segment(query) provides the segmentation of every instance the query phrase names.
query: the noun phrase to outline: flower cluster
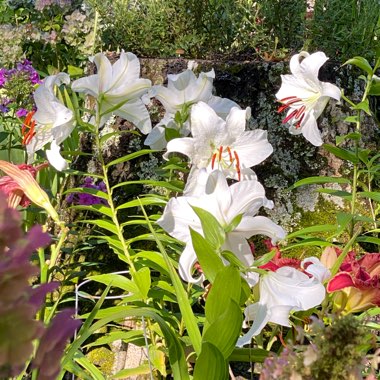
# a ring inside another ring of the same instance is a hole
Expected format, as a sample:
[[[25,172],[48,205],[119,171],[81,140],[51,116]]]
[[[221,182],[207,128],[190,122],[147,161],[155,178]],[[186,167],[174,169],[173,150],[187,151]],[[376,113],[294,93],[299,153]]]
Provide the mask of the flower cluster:
[[[331,379],[331,380],[348,379],[362,380],[364,378],[361,373],[363,369],[364,365],[365,346],[369,343],[369,336],[365,329],[356,318],[350,315],[341,317],[332,314],[330,325],[326,326],[320,321],[313,317],[309,328],[309,332],[313,337],[313,343],[294,345],[290,343],[279,355],[271,355],[265,361],[260,376],[260,380],[289,380],[287,379],[298,380]],[[375,380],[374,373],[369,373],[365,380]],[[300,336],[304,335],[304,331],[300,331]]]
[[[71,204],[84,205],[89,205],[102,204],[107,205],[107,201],[95,195],[86,193],[71,193],[66,199],[67,203]],[[103,181],[101,181],[97,184],[95,184],[93,178],[89,177],[86,177],[83,184],[83,188],[88,188],[101,191],[106,193],[106,187]]]
[[[25,59],[23,62],[17,63],[16,67],[11,69],[1,68],[0,71],[0,112],[7,113],[11,110],[14,110],[17,117],[23,117],[34,108],[34,104],[32,95],[36,85],[41,82],[37,71],[33,67],[31,62]]]
[[[254,268],[254,258],[247,240],[255,235],[267,235],[273,243],[285,237],[285,231],[267,217],[257,215],[262,207],[271,208],[274,204],[265,197],[265,191],[251,167],[261,163],[272,153],[273,149],[267,138],[267,132],[260,129],[246,131],[246,122],[250,117],[250,109],[242,110],[230,100],[214,97],[211,92],[214,72],[200,73],[198,79],[190,69],[180,74],[169,77],[168,86],[154,86],[151,93],[161,102],[166,111],[164,118],[152,131],[144,143],[156,148],[164,148],[167,141],[165,160],[174,152],[181,153],[190,159],[191,168],[184,191],[184,196],[170,199],[161,217],[157,222],[165,231],[186,245],[179,259],[179,273],[186,282],[202,283],[205,278],[203,272],[195,269],[199,267],[197,254],[192,243],[190,228],[203,235],[203,223],[195,209],[203,209],[213,216],[224,231],[224,240],[219,252],[232,252],[240,262],[249,285],[254,288],[253,293],[260,296],[245,309],[246,323],[253,321],[248,333],[238,339],[237,345],[242,346],[250,342],[251,338],[259,334],[268,322],[290,327],[289,314],[295,311],[304,311],[314,308],[324,300],[326,293],[323,283],[330,275],[328,269],[315,257],[294,261],[282,259],[279,252],[270,262],[259,269],[268,271],[260,276]],[[284,122],[294,121],[297,130],[303,129],[306,138],[311,137],[306,131],[315,128],[316,120],[326,104],[329,96],[339,99],[339,90],[332,85],[319,82],[317,78],[319,67],[327,58],[318,53],[309,57],[308,53],[303,53],[299,56],[293,57],[291,63],[292,76],[283,76],[283,86],[277,94],[283,104],[281,111],[287,108],[291,110]],[[222,260],[227,266],[230,262],[222,255]],[[226,179],[237,181],[231,185]],[[300,96],[302,86],[306,88]],[[201,274],[194,278],[194,273]]]
[[[0,342],[0,378],[7,378],[18,375],[24,368],[25,363],[33,354],[35,347],[35,340],[39,338],[39,343],[33,364],[34,368],[38,368],[40,379],[54,380],[60,371],[60,359],[67,341],[80,325],[80,321],[72,319],[73,311],[67,310],[56,315],[49,326],[45,327],[41,321],[36,320],[36,314],[43,304],[46,294],[57,288],[58,283],[49,283],[34,287],[30,287],[30,278],[39,272],[38,268],[31,264],[31,254],[38,248],[47,246],[51,240],[48,234],[43,232],[41,227],[37,225],[31,228],[27,234],[23,234],[21,226],[21,217],[18,211],[7,206],[7,201],[2,193],[0,193],[0,334],[2,338]]]
[[[25,29],[24,25],[20,25],[16,26],[9,24],[0,24],[0,33],[2,37],[2,42],[0,45],[0,65],[8,67],[14,64],[14,62],[17,62],[23,54],[22,44],[24,40],[25,36]]]
[[[72,13],[65,16],[65,21],[62,27],[61,31],[63,39],[67,45],[75,47],[83,54],[88,54],[92,53],[94,45],[97,42],[93,40],[100,37],[97,32],[95,36],[94,29],[93,14],[90,13],[90,9],[86,9],[86,14],[79,10],[76,10]]]

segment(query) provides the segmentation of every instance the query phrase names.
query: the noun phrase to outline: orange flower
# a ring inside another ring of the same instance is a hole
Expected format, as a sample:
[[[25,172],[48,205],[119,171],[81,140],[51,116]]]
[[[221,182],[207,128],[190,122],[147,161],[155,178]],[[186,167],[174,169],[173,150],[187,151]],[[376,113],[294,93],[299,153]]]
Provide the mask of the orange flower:
[[[19,205],[26,206],[31,201],[37,205],[45,209],[55,222],[59,222],[58,214],[50,202],[49,198],[45,191],[38,184],[34,177],[37,171],[47,164],[34,168],[32,165],[15,165],[6,161],[0,160],[0,168],[6,175],[0,179],[0,190],[7,194],[9,206],[15,208]]]

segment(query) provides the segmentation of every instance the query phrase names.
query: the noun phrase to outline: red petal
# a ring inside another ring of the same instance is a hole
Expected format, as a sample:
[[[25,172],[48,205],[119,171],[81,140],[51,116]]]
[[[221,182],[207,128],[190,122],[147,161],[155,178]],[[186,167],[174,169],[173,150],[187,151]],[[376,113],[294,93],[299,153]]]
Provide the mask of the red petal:
[[[350,287],[355,286],[355,285],[352,278],[349,273],[343,272],[335,275],[329,282],[327,286],[327,291],[330,293],[341,290],[342,289],[346,287]]]

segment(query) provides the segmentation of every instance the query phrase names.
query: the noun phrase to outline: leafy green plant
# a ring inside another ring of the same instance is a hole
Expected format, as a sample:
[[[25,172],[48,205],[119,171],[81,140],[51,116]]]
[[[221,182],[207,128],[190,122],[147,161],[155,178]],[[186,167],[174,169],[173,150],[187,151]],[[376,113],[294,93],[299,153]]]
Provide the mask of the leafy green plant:
[[[89,2],[99,13],[105,26],[102,34],[102,38],[106,47],[111,50],[124,49],[133,51],[143,56],[164,57],[180,54],[190,57],[199,57],[206,58],[221,54],[227,55],[233,52],[253,51],[266,38],[262,26],[256,22],[258,9],[256,3],[251,0],[198,1],[194,0],[187,1],[183,0],[167,1],[144,0],[139,2],[131,1],[106,1],[90,0]]]
[[[343,1],[336,0],[316,0],[315,2],[313,18],[310,21],[308,36],[309,42],[309,46],[314,49],[324,50],[329,57],[344,61],[355,55],[360,55],[365,56],[371,59],[375,57],[375,52],[379,45],[380,26],[379,5],[378,0]]]

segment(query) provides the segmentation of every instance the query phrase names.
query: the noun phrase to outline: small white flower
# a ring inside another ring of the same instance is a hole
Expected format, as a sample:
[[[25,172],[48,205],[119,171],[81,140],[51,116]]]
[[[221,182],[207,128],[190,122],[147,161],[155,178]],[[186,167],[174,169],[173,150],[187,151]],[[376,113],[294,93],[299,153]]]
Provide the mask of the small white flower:
[[[193,267],[197,260],[196,254],[192,245],[189,227],[202,234],[201,222],[191,206],[201,208],[211,213],[224,228],[228,227],[237,215],[243,215],[240,223],[231,231],[226,234],[226,239],[222,249],[232,251],[244,265],[248,266],[252,265],[254,258],[248,243],[247,239],[254,235],[261,234],[268,236],[274,241],[285,238],[285,232],[282,228],[264,216],[255,216],[261,206],[271,207],[272,203],[266,200],[264,187],[257,180],[250,180],[239,182],[229,186],[222,172],[214,171],[208,177],[203,193],[199,192],[199,196],[171,198],[166,207],[162,216],[157,223],[172,236],[187,244],[179,260],[179,271],[182,278],[189,282],[197,282],[203,279],[194,279],[192,275]]]
[[[47,151],[47,156],[53,167],[60,171],[67,167],[63,163],[64,160],[59,152],[59,146],[71,133],[74,128],[74,115],[72,111],[63,105],[54,93],[54,85],[68,84],[70,81],[69,75],[65,73],[59,73],[59,74],[47,77],[41,85],[37,89],[34,94],[34,98],[37,110],[33,117],[36,123],[34,135],[26,145],[29,163],[33,162],[34,158],[34,153],[44,147],[46,144],[51,143],[50,151]]]
[[[150,95],[160,101],[164,107],[166,112],[163,119],[156,125],[148,136],[144,143],[154,149],[164,149],[166,145],[165,132],[165,128],[170,128],[175,129],[179,132],[180,136],[188,136],[190,133],[189,119],[184,120],[183,125],[178,126],[174,119],[177,112],[181,112],[189,115],[192,105],[202,101],[212,107],[219,116],[225,119],[232,107],[239,107],[236,103],[228,99],[215,96],[212,95],[213,83],[215,76],[214,69],[207,73],[201,72],[197,78],[192,70],[188,69],[181,73],[174,75],[168,75],[168,83],[167,87],[159,85],[153,86]]]
[[[252,337],[258,335],[269,321],[283,326],[290,326],[289,319],[289,315],[291,311],[296,311],[307,310],[320,304],[325,299],[325,288],[318,278],[314,277],[310,277],[306,274],[292,267],[284,266],[276,270],[276,272],[269,272],[261,277],[259,282],[260,296],[259,302],[249,305],[245,310],[246,321],[253,320],[253,324],[247,333],[238,339],[237,346],[242,346],[250,343]]]
[[[193,106],[191,114],[191,127],[192,137],[177,138],[170,141],[167,146],[167,151],[164,156],[166,159],[171,152],[179,152],[189,157],[193,166],[186,188],[185,193],[188,195],[192,193],[190,189],[199,169],[206,168],[209,173],[216,169],[223,171],[225,176],[239,180],[244,179],[255,178],[255,174],[250,167],[258,164],[264,160],[272,153],[273,149],[267,138],[267,132],[260,129],[249,131],[245,130],[246,124],[246,120],[250,115],[250,109],[242,110],[236,107],[232,107],[225,121],[216,114],[216,113],[210,106],[203,102],[200,102]]]
[[[104,53],[98,53],[91,59],[95,64],[97,68],[97,74],[91,75],[87,77],[81,78],[73,82],[72,89],[77,92],[83,92],[96,98],[101,107],[97,111],[102,115],[101,124],[102,126],[112,114],[119,116],[133,123],[142,133],[146,134],[151,131],[151,123],[149,114],[141,98],[146,94],[151,86],[151,80],[140,78],[140,64],[138,58],[133,54],[122,51],[118,60],[112,65]]]
[[[318,73],[320,68],[329,58],[322,52],[318,52],[311,54],[303,51],[299,54],[294,55],[290,61],[290,70],[293,75],[281,75],[282,81],[282,85],[279,91],[277,92],[276,97],[282,104],[277,111],[281,112],[288,109],[287,114],[282,123],[290,123],[289,131],[293,134],[303,134],[305,138],[315,146],[319,146],[323,143],[321,137],[316,121],[326,106],[330,97],[339,101],[341,95],[338,87],[328,82],[323,82],[318,79]]]

